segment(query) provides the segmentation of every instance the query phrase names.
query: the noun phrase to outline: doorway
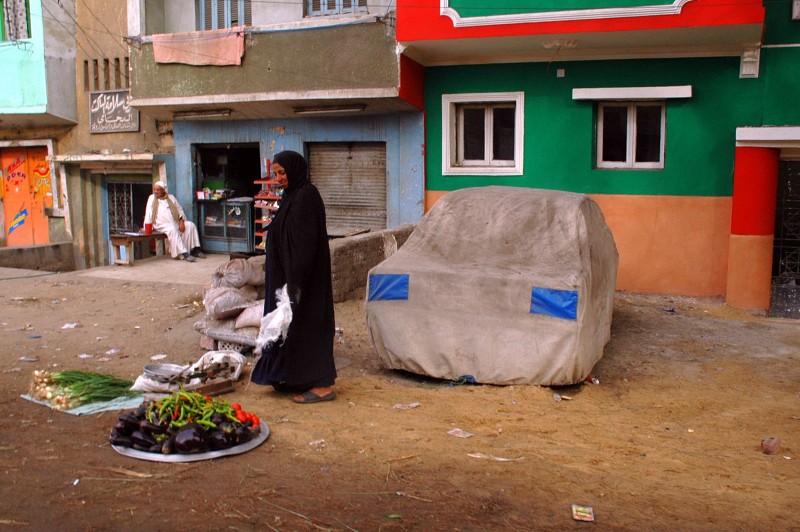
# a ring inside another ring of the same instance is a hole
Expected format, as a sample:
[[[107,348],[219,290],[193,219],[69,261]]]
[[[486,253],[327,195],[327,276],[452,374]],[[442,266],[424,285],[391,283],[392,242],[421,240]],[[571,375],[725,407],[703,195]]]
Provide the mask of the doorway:
[[[318,189],[324,201],[329,236],[343,236],[355,230],[384,230],[387,223],[386,144],[382,142],[339,142],[335,143],[307,143],[310,180]]]
[[[49,220],[46,211],[52,207],[53,198],[51,186],[51,176],[46,147],[6,148],[0,150],[0,174],[3,178],[0,193],[0,216],[3,222],[0,226],[0,245],[10,246],[29,246],[49,243]]]
[[[781,161],[779,165],[773,255],[772,283],[769,316],[800,319],[800,161]]]
[[[138,232],[143,225],[146,206],[149,196],[152,192],[152,179],[147,175],[140,178],[133,177],[127,178],[121,177],[107,178],[108,209],[109,233]]]
[[[260,186],[254,182],[261,178],[260,152],[258,143],[241,143],[239,144],[197,144],[193,146],[193,156],[196,184],[196,190],[209,189],[213,192],[217,190],[224,190],[229,191],[227,197],[252,197],[260,190]]]

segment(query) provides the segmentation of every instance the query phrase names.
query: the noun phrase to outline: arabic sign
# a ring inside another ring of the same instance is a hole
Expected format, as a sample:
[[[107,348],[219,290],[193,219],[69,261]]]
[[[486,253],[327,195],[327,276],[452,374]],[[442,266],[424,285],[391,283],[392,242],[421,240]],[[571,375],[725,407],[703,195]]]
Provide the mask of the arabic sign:
[[[130,106],[130,90],[116,90],[112,91],[90,92],[90,133],[134,132],[139,130],[139,112]]]

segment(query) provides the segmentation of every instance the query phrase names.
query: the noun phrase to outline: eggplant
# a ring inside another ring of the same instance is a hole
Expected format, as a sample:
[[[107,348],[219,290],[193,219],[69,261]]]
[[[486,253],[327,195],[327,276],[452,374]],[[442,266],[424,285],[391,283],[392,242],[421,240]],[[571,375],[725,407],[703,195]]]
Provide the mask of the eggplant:
[[[219,427],[220,424],[224,422],[228,419],[225,415],[218,412],[216,412],[211,416],[210,421]]]
[[[146,434],[151,435],[161,434],[165,433],[167,429],[167,425],[163,425],[151,423],[146,419],[142,419],[139,423],[138,430]]]
[[[161,446],[161,452],[166,455],[175,453],[174,444],[175,440],[174,435],[171,436],[164,440]]]
[[[153,453],[161,453],[162,449],[162,445],[158,443],[156,443],[148,449],[148,452]]]
[[[235,428],[234,432],[236,444],[242,444],[248,442],[252,437],[249,429],[244,425],[240,425]]]
[[[145,403],[144,401],[134,412],[134,415],[138,418],[143,418],[146,416],[148,409],[150,405],[150,402]]]
[[[220,450],[230,448],[233,444],[233,439],[230,434],[220,430],[213,430],[207,433],[207,438],[209,445],[212,450]]]
[[[183,454],[190,454],[206,452],[208,449],[208,443],[206,437],[206,431],[194,423],[190,423],[179,430],[175,435],[174,448],[176,452]]]
[[[121,421],[117,421],[111,431],[116,431],[118,434],[129,438],[133,430],[130,425],[120,420]]]
[[[138,430],[139,420],[134,414],[129,412],[118,417],[118,422],[115,426],[120,433],[124,435],[131,435],[134,431]]]
[[[148,449],[157,443],[153,437],[141,431],[137,430],[131,434],[130,438],[132,442]]]
[[[124,447],[131,447],[133,443],[130,438],[121,434],[113,428],[110,437],[110,443],[115,446]]]

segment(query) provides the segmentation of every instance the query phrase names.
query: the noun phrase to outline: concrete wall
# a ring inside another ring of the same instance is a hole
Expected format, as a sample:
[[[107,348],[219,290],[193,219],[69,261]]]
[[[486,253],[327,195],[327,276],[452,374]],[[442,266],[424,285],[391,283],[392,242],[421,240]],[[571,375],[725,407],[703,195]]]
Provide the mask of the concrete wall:
[[[72,86],[76,76],[76,40],[75,7],[74,2],[66,2],[59,0],[46,0],[42,1],[44,31],[47,96],[47,110],[52,114],[71,121],[77,121],[76,94],[67,88]]]
[[[383,231],[363,234],[341,239],[332,240],[330,244],[332,269],[333,295],[335,302],[361,298],[365,295],[368,271],[393,253],[403,244],[414,229],[415,224],[407,224]]]
[[[0,267],[16,268],[57,272],[75,271],[75,265],[72,242],[57,244],[0,248]]]
[[[96,153],[102,150],[109,150],[113,153],[119,154],[126,150],[136,153],[144,152],[155,153],[172,152],[172,135],[161,135],[156,126],[155,121],[144,114],[139,115],[139,131],[133,132],[99,133],[91,133],[90,126],[89,93],[95,90],[90,82],[89,90],[85,89],[83,66],[85,61],[92,65],[95,60],[102,67],[104,60],[109,60],[109,66],[113,69],[115,60],[119,60],[124,82],[125,72],[125,61],[128,56],[128,48],[120,36],[127,35],[127,23],[126,0],[84,0],[79,4],[77,14],[82,30],[76,33],[78,48],[76,65],[77,73],[73,68],[73,75],[69,81],[75,88],[78,124],[57,140],[56,155],[67,154]],[[115,87],[113,81],[110,90],[124,87]]]
[[[304,144],[315,142],[386,142],[387,204],[387,228],[419,221],[423,213],[424,164],[423,149],[423,117],[421,113],[394,113],[396,114],[330,119],[321,118],[257,120],[218,122],[206,121],[174,123],[175,157],[175,181],[168,181],[169,189],[176,197],[192,220],[196,185],[195,167],[192,163],[191,144],[212,144],[257,143],[261,146],[260,157],[270,159],[281,150],[294,150],[304,154]]]
[[[155,62],[152,42],[130,48],[131,67],[134,74],[131,83],[131,93],[134,99],[162,99],[225,95],[256,94],[265,99],[264,94],[297,91],[339,91],[395,89],[399,86],[399,70],[394,35],[385,25],[374,21],[369,23],[316,28],[312,31],[296,30],[262,32],[248,38],[245,44],[245,59],[239,67],[200,67],[188,64]]]

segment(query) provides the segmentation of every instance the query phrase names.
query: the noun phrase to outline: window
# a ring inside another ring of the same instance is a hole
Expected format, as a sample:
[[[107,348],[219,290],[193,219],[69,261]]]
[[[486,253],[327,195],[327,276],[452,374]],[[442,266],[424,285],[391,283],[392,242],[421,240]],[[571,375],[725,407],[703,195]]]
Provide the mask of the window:
[[[665,106],[664,102],[610,102],[598,104],[597,123],[597,168],[642,168],[659,169],[664,168]]]
[[[197,26],[198,30],[212,30],[242,26],[252,26],[251,0],[196,0],[197,4]]]
[[[130,88],[129,69],[129,57],[116,57],[114,58],[105,58],[101,60],[96,59],[83,61],[83,87],[86,92],[94,91],[126,89]]]
[[[443,95],[443,175],[522,175],[524,99],[523,93],[499,93],[448,95]]]
[[[0,41],[14,41],[22,39],[27,39],[31,36],[29,31],[30,25],[28,0],[0,0],[0,13],[2,13],[2,24],[0,24]]]
[[[356,13],[368,11],[366,0],[306,0],[306,16],[318,16]]]

